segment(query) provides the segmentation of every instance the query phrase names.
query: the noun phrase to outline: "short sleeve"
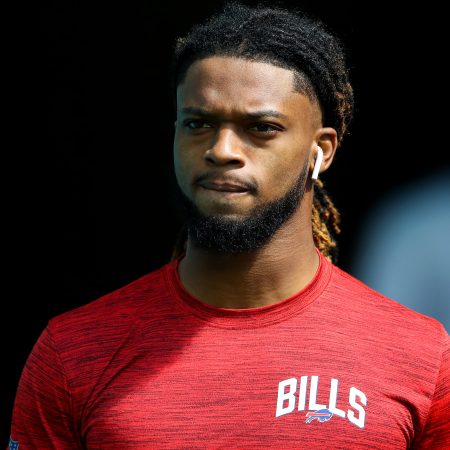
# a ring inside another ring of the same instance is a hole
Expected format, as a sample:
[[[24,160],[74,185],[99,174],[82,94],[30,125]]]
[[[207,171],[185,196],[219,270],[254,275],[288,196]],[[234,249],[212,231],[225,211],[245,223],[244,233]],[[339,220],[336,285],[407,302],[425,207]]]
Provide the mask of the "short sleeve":
[[[12,445],[22,449],[81,449],[80,441],[75,430],[70,392],[61,361],[55,347],[50,331],[46,328],[37,341],[27,360],[22,372],[15,399],[12,417],[11,438]]]
[[[417,449],[425,449],[442,450],[450,448],[450,355],[450,344],[448,334],[446,334],[444,350],[442,354],[440,371],[438,377],[435,389],[424,430],[414,448]]]

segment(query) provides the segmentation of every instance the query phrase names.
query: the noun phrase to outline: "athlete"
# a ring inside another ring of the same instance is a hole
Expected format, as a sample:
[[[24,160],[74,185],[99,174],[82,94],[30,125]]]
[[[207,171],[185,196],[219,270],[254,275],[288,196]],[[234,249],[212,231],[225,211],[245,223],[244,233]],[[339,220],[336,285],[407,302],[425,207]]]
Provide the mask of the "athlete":
[[[51,319],[30,354],[20,379],[13,414],[10,449],[114,449],[118,448],[149,449],[445,449],[450,441],[449,338],[441,323],[379,294],[334,265],[339,216],[319,177],[328,168],[347,131],[352,114],[353,98],[343,47],[324,25],[293,9],[227,3],[223,9],[176,41],[173,70],[176,116],[174,142],[174,167],[186,218],[171,261],[160,268],[95,301]]]

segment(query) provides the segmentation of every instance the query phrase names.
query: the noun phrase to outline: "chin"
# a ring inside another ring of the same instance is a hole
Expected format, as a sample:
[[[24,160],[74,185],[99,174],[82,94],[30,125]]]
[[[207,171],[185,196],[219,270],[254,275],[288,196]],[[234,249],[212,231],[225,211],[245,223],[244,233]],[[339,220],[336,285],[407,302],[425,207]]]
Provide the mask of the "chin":
[[[201,202],[197,203],[194,203],[195,206],[200,213],[206,217],[220,217],[226,219],[236,219],[236,220],[248,217],[250,213],[254,208],[254,205],[238,205],[234,203],[206,203]]]

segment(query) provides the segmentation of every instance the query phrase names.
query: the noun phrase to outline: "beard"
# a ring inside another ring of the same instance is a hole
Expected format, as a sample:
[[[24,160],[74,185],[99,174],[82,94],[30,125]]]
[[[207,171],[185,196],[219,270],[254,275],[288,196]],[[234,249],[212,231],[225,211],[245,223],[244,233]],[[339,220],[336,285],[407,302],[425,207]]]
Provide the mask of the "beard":
[[[308,161],[306,160],[299,176],[293,186],[280,198],[262,205],[255,206],[247,216],[242,218],[232,218],[221,215],[204,215],[197,207],[178,187],[179,200],[182,207],[182,214],[189,238],[195,247],[222,254],[234,254],[253,251],[262,248],[273,237],[276,232],[293,214],[298,208],[304,195],[308,170]]]

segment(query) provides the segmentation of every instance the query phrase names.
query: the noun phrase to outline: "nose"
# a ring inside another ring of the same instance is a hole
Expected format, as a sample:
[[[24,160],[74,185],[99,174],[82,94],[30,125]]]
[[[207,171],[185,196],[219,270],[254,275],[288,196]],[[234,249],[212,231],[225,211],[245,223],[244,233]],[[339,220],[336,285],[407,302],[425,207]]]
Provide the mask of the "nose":
[[[214,165],[233,165],[241,167],[245,164],[242,141],[234,130],[230,128],[220,128],[217,132],[210,148],[205,153],[204,157],[207,162]]]

